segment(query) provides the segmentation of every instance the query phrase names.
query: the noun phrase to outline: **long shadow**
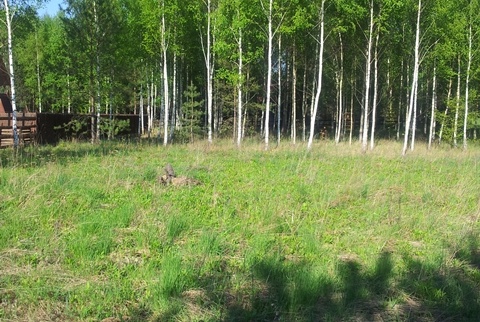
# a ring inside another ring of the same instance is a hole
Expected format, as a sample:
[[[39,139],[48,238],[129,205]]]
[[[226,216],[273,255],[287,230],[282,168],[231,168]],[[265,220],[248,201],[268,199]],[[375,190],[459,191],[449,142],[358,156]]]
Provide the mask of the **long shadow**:
[[[282,256],[269,254],[257,260],[251,267],[251,285],[245,288],[249,291],[233,297],[226,286],[224,294],[218,293],[218,284],[227,284],[224,276],[220,276],[198,280],[200,287],[206,287],[208,297],[215,300],[223,308],[222,321],[478,321],[480,314],[480,271],[478,265],[480,258],[477,238],[472,237],[463,250],[457,251],[457,256],[462,265],[452,266],[430,264],[425,260],[403,256],[404,274],[399,276],[395,269],[391,251],[380,253],[372,270],[368,271],[354,259],[339,260],[335,276],[330,276],[318,271],[306,262],[285,260]],[[208,285],[217,285],[209,288]]]
[[[480,252],[478,235],[470,234],[465,237],[465,244],[459,249],[451,249],[450,261],[456,264],[452,265],[434,265],[417,258],[403,257],[409,271],[400,282],[398,287],[406,293],[411,294],[409,303],[404,304],[404,312],[408,311],[412,317],[431,317],[436,321],[480,321]]]
[[[119,152],[121,150],[124,154],[135,151],[139,146],[146,145],[157,144],[145,139],[118,140],[103,141],[98,144],[91,144],[81,143],[77,144],[73,143],[64,146],[60,145],[26,146],[22,146],[16,149],[10,148],[4,149],[0,149],[0,167],[37,167],[44,166],[45,164],[54,162],[60,164],[65,164],[79,162],[84,158],[90,156],[106,156],[110,154]]]
[[[373,268],[368,269],[362,265],[353,257],[339,259],[334,273],[320,271],[307,261],[287,257],[273,251],[251,260],[242,272],[231,272],[227,260],[220,260],[215,269],[194,275],[192,289],[199,291],[192,302],[192,293],[188,295],[182,294],[172,299],[172,308],[160,316],[153,316],[153,310],[147,306],[131,312],[130,320],[170,321],[192,316],[186,311],[193,302],[196,306],[198,312],[216,312],[215,319],[208,313],[200,319],[206,316],[213,321],[478,321],[480,316],[480,252],[478,236],[472,234],[465,238],[465,244],[458,249],[452,249],[444,259],[432,262],[428,259],[415,257],[409,254],[396,254],[392,251],[380,252]],[[233,281],[236,274],[244,276],[241,284]],[[398,261],[402,267],[394,267]]]

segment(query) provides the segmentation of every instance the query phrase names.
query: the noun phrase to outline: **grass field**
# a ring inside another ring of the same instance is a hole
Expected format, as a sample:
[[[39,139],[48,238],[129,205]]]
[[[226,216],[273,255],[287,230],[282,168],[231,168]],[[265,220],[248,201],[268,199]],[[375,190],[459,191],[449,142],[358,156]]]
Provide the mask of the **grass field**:
[[[0,321],[387,321],[477,321],[480,314],[480,148],[472,148],[468,151],[445,149],[427,151],[422,147],[402,158],[400,144],[383,142],[372,152],[361,154],[359,146],[318,143],[309,154],[303,145],[288,145],[265,152],[263,146],[251,143],[237,149],[229,142],[164,147],[150,144],[108,142],[99,145],[64,143],[54,147],[37,147],[18,151],[15,156],[11,150],[0,151]],[[201,180],[202,185],[187,187],[161,186],[157,179],[166,163],[171,163],[178,174]]]

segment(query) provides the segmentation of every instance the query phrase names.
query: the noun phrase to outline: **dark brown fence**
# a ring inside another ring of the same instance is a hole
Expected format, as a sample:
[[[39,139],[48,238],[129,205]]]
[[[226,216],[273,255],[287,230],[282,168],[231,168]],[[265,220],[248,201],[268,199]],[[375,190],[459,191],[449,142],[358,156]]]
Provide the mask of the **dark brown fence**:
[[[17,113],[17,126],[19,138],[19,143],[23,144],[36,141],[35,140],[37,132],[37,113]],[[11,146],[13,146],[14,140],[13,136],[12,119],[12,113],[0,113],[0,148]]]
[[[96,118],[92,118],[90,115],[82,114],[65,114],[43,113],[17,113],[17,126],[20,140],[20,144],[35,142],[39,144],[54,144],[62,140],[78,139],[79,140],[88,140],[91,136],[92,121],[96,123]],[[124,121],[128,121],[128,126],[124,126],[115,136],[136,136],[139,132],[139,116],[128,114],[114,115],[102,114],[101,118],[104,123],[108,120]],[[13,146],[12,113],[0,113],[0,147],[4,147]],[[101,136],[107,136],[106,132]]]

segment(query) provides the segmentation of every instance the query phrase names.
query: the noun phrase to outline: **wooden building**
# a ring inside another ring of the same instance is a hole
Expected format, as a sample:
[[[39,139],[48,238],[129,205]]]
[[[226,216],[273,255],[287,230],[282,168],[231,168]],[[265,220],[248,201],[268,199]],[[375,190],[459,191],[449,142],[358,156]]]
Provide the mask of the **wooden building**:
[[[0,88],[1,88],[5,89],[10,88],[10,77],[5,65],[3,61],[0,56]],[[2,93],[0,90],[0,113],[12,113],[12,107],[10,98],[8,94],[6,93]]]

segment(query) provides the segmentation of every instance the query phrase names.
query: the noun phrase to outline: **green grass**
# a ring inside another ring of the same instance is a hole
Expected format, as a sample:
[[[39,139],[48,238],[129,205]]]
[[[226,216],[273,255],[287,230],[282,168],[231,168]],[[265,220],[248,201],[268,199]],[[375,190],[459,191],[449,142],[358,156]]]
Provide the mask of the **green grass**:
[[[426,150],[422,147],[400,158],[401,145],[381,141],[375,151],[362,154],[359,147],[319,142],[308,154],[302,144],[263,151],[263,146],[249,143],[237,150],[230,142],[163,147],[144,143],[107,142],[99,145],[63,143],[55,147],[39,147],[0,151],[0,321],[56,320],[61,321],[97,321],[111,317],[124,321],[361,321],[383,320],[402,321],[476,320],[480,314],[480,149],[474,146],[468,151],[449,149]],[[156,180],[166,163],[172,163],[177,174],[193,177],[204,184],[198,186],[176,188],[161,186]]]

